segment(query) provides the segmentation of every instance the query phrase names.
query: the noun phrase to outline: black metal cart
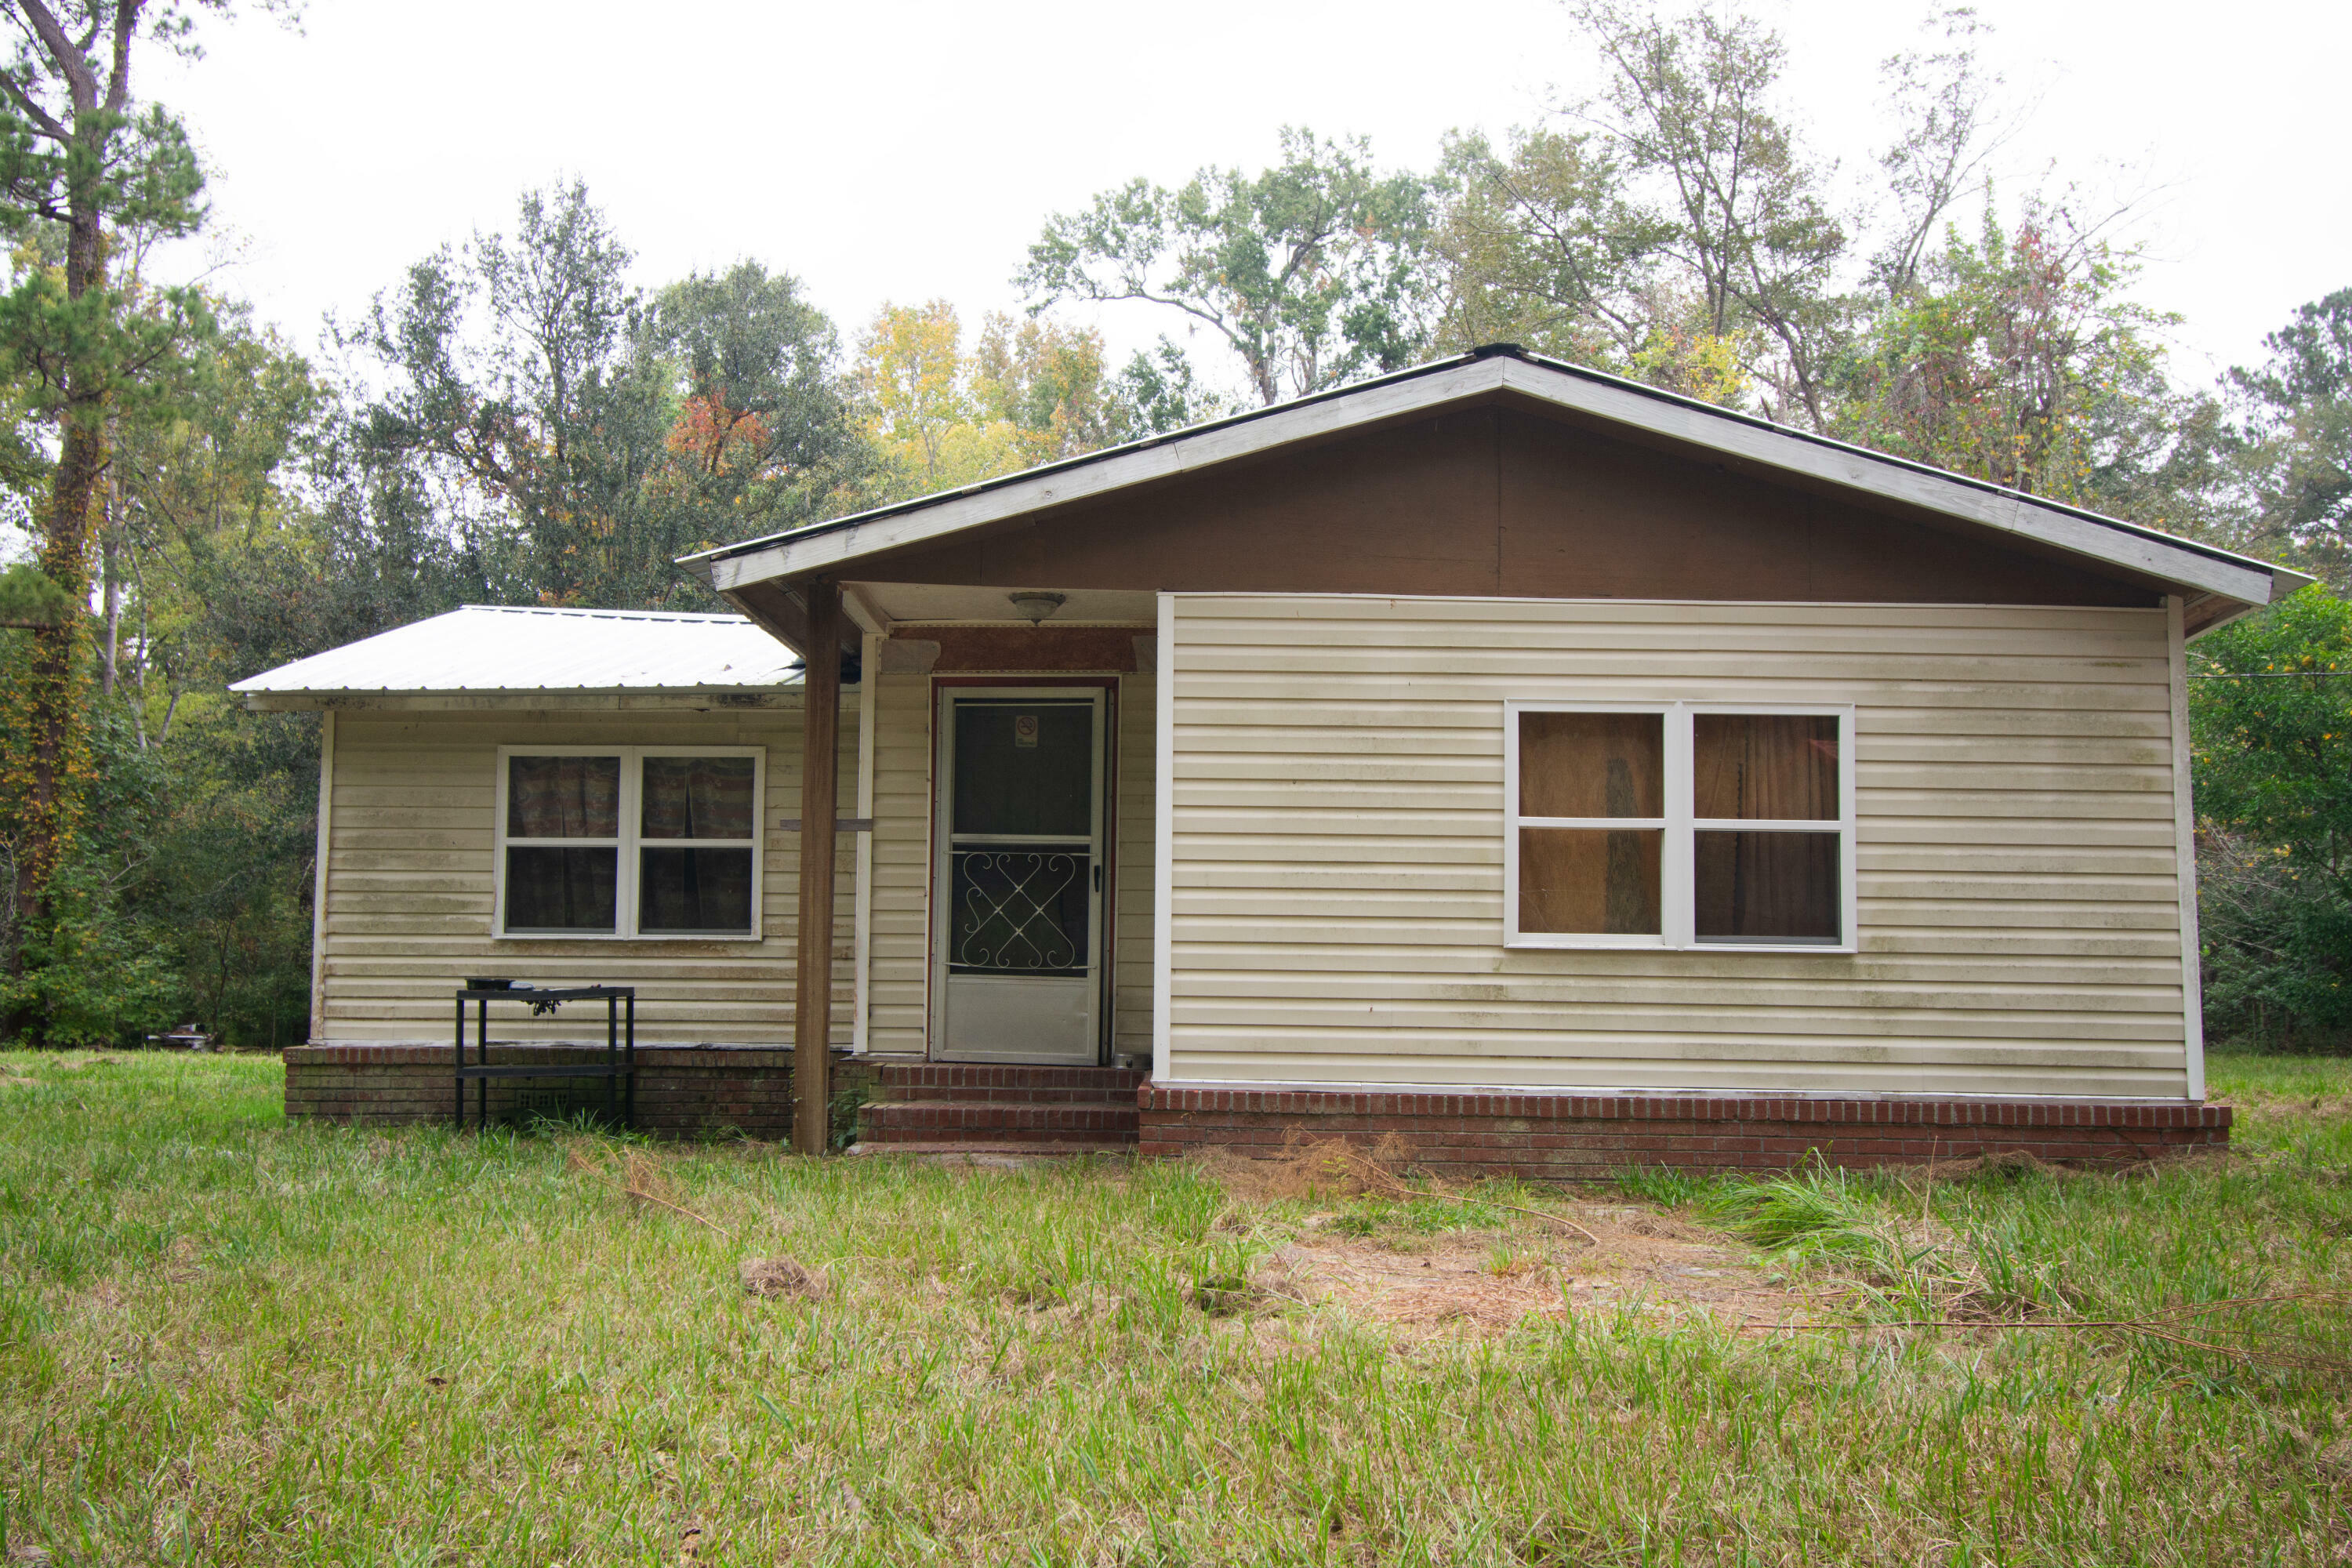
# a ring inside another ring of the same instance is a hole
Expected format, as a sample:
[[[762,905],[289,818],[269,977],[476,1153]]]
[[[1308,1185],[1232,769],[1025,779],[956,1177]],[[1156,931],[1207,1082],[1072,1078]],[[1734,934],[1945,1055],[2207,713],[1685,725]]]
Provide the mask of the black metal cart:
[[[605,1079],[607,1115],[619,1111],[624,1126],[635,1125],[635,987],[595,985],[571,989],[468,984],[456,992],[455,1104],[457,1127],[465,1126],[467,1080],[478,1083],[478,1124],[486,1129],[488,1122],[488,1080],[494,1079],[559,1078],[601,1078]],[[488,1009],[492,1000],[531,1003],[535,1012],[551,1012],[561,1002],[604,1000],[607,1014],[606,1058],[603,1064],[489,1065],[488,1061]],[[468,1001],[475,1004],[476,1064],[467,1065],[466,1041]]]

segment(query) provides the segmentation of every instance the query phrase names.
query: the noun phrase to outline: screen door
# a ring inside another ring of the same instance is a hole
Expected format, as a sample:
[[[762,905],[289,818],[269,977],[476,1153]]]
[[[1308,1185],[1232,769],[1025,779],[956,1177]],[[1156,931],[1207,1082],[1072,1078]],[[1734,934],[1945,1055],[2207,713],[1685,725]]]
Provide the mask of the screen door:
[[[1105,695],[1063,688],[1032,692],[994,689],[947,689],[940,691],[934,910],[932,1055],[944,1059],[1092,1065],[1097,1061],[1101,1011]]]

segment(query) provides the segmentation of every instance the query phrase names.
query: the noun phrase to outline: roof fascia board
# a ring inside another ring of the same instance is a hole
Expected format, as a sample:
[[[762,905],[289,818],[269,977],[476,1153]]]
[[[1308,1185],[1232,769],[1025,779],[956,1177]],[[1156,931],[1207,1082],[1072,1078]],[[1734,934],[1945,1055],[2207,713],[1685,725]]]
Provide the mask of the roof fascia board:
[[[1490,358],[1321,399],[1115,457],[938,502],[915,510],[885,515],[796,540],[788,538],[740,555],[684,562],[721,594],[755,583],[806,574],[855,558],[922,542],[986,523],[1217,465],[1300,440],[1333,434],[1496,390],[1503,384],[1503,359]]]
[[[1685,442],[1714,448],[1757,463],[1919,507],[2257,605],[2271,602],[2275,579],[2273,572],[2233,563],[2121,529],[2107,527],[2007,494],[1953,482],[1853,448],[1796,438],[1603,383],[1569,375],[1521,361],[1500,361],[1506,386],[1517,393]]]

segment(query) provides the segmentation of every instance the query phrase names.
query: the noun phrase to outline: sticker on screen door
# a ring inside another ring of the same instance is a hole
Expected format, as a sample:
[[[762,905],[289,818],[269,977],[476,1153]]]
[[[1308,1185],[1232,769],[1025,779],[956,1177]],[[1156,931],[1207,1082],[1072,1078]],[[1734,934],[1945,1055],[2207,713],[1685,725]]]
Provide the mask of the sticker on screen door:
[[[1015,715],[1013,725],[1014,745],[1021,748],[1034,748],[1038,744],[1039,730],[1039,717],[1034,714]]]

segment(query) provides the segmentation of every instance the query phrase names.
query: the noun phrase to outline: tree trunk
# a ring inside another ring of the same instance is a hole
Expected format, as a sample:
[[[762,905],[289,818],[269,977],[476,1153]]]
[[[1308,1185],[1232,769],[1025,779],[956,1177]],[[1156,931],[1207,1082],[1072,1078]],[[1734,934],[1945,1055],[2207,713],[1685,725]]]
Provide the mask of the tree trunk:
[[[21,918],[38,921],[49,913],[48,883],[68,850],[79,813],[79,773],[84,769],[85,720],[74,686],[76,647],[86,632],[93,511],[108,464],[103,372],[86,363],[68,363],[62,380],[65,408],[41,570],[74,600],[74,608],[56,625],[37,628],[27,683],[33,729],[30,785],[17,869],[17,908]],[[74,190],[65,270],[68,298],[76,301],[105,285],[104,236],[95,205],[96,192],[84,185]]]
[[[100,567],[104,637],[101,682],[101,694],[110,699],[117,689],[119,676],[120,630],[122,604],[120,578],[121,488],[119,476],[110,473],[107,490],[108,505],[100,538]],[[110,432],[110,448],[115,444]]]

